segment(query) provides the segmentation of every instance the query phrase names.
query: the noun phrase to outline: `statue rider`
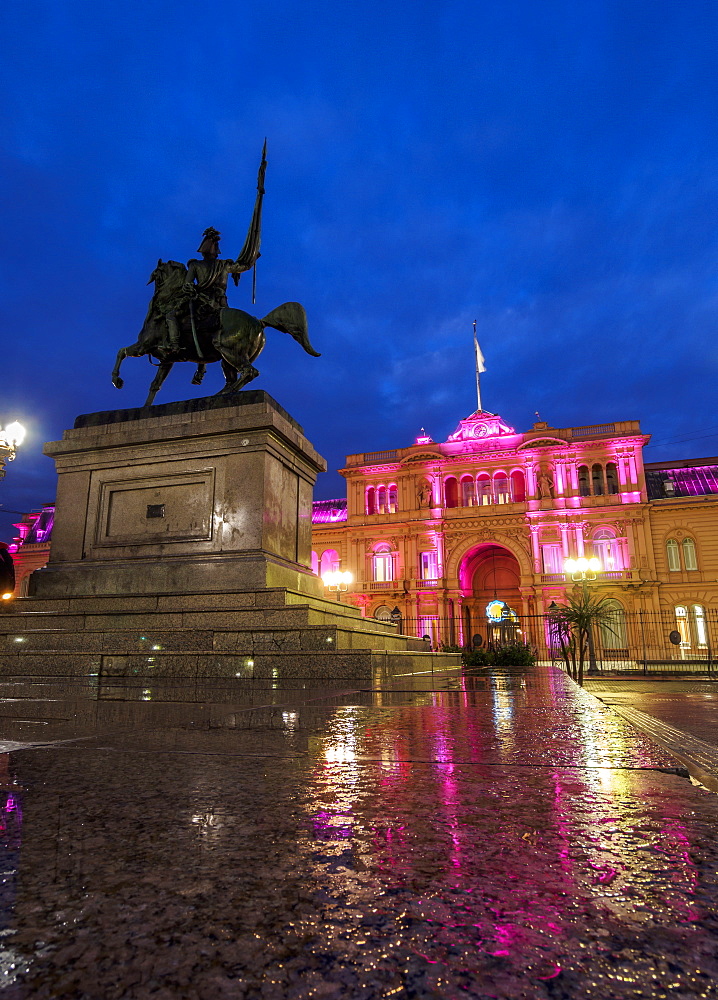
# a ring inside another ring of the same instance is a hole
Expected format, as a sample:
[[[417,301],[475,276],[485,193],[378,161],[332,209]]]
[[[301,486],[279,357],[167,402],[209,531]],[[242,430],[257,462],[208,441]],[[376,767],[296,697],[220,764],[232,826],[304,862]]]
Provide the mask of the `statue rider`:
[[[197,251],[202,254],[202,259],[193,259],[188,261],[186,278],[183,291],[190,296],[190,307],[193,321],[199,329],[213,333],[219,323],[219,311],[228,305],[226,291],[228,277],[231,273],[236,286],[238,284],[240,275],[254,264],[230,260],[219,260],[219,244],[220,232],[211,227],[203,232],[203,239]]]

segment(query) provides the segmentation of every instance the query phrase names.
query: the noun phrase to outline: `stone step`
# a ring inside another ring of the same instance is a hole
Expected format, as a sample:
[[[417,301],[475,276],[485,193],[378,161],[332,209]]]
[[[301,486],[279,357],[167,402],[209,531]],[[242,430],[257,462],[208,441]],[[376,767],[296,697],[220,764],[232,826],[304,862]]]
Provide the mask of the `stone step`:
[[[14,633],[0,633],[0,652],[11,654],[40,652],[47,653],[127,653],[151,655],[173,652],[238,652],[250,654],[255,650],[271,651],[317,650],[386,648],[392,650],[412,649],[423,652],[426,647],[421,639],[395,635],[385,636],[368,629],[351,629],[332,626],[309,626],[266,629],[251,628],[226,630],[202,629],[183,629],[160,631],[154,629],[98,630],[90,628],[75,630],[25,628]]]
[[[261,652],[250,655],[208,652],[162,653],[158,655],[85,653],[55,654],[29,652],[0,655],[0,669],[5,677],[93,677],[98,684],[114,678],[140,678],[148,687],[154,678],[192,680],[196,679],[255,680],[279,685],[286,680],[315,685],[318,680],[332,680],[342,683],[380,686],[392,677],[448,671],[460,674],[460,658],[458,654],[364,650],[363,649],[328,651]]]
[[[131,595],[125,596],[95,596],[56,598],[43,598],[23,597],[14,599],[10,604],[0,604],[0,622],[7,616],[32,613],[51,614],[102,614],[129,613],[241,611],[251,609],[279,609],[301,605],[355,619],[362,620],[361,612],[350,605],[288,590],[284,587],[258,591],[239,591],[228,593],[166,594]]]

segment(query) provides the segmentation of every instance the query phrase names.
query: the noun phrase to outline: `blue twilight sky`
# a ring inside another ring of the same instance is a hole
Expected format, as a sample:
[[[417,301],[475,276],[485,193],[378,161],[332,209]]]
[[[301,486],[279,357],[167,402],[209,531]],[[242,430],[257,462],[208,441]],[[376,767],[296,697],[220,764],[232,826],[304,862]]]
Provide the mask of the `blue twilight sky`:
[[[115,6],[82,0],[42,0],[4,7],[1,108],[3,263],[0,273],[4,356],[0,422],[18,418],[31,428],[28,441],[0,487],[3,508],[27,511],[54,496],[54,466],[41,454],[43,441],[58,438],[80,412],[141,405],[153,372],[145,358],[124,362],[125,389],[113,389],[109,376],[118,347],[135,341],[150,296],[146,281],[157,259],[194,257],[203,229],[212,225],[223,231],[222,254],[237,254],[249,223],[261,142],[268,136],[269,158],[256,316],[291,298],[304,302],[319,360],[311,359],[287,336],[271,331],[254,388],[264,388],[296,417],[333,471],[348,453],[407,445],[422,426],[441,440],[476,406],[470,324],[476,318],[488,372],[482,377],[483,404],[520,430],[531,426],[536,411],[556,427],[638,417],[655,442],[647,453],[653,460],[718,454],[716,399],[718,304],[718,3],[713,0],[241,0],[208,4],[133,0]],[[212,367],[201,391],[190,386],[191,366],[174,370],[156,402],[185,398],[221,387],[219,366]],[[343,495],[343,480],[333,472],[319,479],[317,498]],[[247,275],[229,303],[253,311]],[[0,538],[10,539],[12,515],[0,516]]]

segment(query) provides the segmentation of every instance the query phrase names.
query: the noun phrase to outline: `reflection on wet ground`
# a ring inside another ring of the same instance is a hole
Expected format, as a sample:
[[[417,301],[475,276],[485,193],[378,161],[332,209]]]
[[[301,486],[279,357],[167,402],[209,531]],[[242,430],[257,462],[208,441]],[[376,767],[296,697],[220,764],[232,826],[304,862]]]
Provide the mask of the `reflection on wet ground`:
[[[688,782],[673,758],[557,671],[546,670],[397,684],[382,691],[236,685],[113,687],[13,681],[0,684],[0,846],[3,864],[0,971],[8,998],[340,998],[618,998],[716,997],[717,797]]]

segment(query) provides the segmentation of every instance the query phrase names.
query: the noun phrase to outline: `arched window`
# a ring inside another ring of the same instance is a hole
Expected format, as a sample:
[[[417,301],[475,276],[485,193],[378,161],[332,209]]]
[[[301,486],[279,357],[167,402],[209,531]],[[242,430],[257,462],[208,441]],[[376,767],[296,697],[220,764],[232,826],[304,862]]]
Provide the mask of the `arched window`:
[[[708,634],[706,625],[705,610],[701,605],[696,604],[691,606],[691,616],[693,629],[696,645],[705,648],[708,644]]]
[[[475,505],[475,486],[473,477],[469,476],[463,476],[460,481],[461,491],[461,505],[466,507]]]
[[[601,642],[604,650],[627,649],[626,615],[623,606],[616,599],[607,599],[603,604],[611,613],[611,619],[600,624]]]
[[[375,488],[370,486],[366,491],[366,507],[365,507],[367,515],[372,515],[376,513]]]
[[[612,529],[603,527],[597,530],[593,536],[593,547],[594,555],[599,559],[602,571],[611,571],[624,569],[620,542],[618,542]]]
[[[375,582],[383,582],[394,580],[393,564],[393,559],[391,549],[388,544],[382,543],[376,547],[372,558],[373,566],[373,578]]]
[[[682,545],[684,568],[688,571],[694,571],[698,569],[696,553],[696,548],[694,540],[690,536],[683,539]]]
[[[377,488],[376,496],[377,504],[377,512],[380,514],[385,514],[386,512],[387,491],[385,486],[381,486]]]
[[[675,611],[676,627],[681,637],[681,647],[686,648],[690,647],[690,631],[688,619],[688,609],[684,606],[676,606]]]
[[[338,571],[340,567],[340,557],[338,552],[333,549],[327,549],[322,554],[320,562],[320,576],[324,576],[328,572]]]
[[[666,554],[669,571],[680,571],[681,568],[678,542],[674,539],[671,538],[666,541]]]
[[[590,486],[589,471],[587,466],[581,464],[578,469],[579,492],[580,496],[585,497],[590,496],[591,492]]]
[[[446,479],[444,486],[445,494],[445,506],[448,508],[454,508],[458,506],[458,486],[457,481],[453,476]]]
[[[319,559],[317,553],[314,551],[312,551],[311,556],[311,568],[313,573],[319,576]]]
[[[617,467],[615,463],[609,462],[606,466],[606,474],[607,492],[612,495],[619,493],[619,487]]]
[[[510,503],[509,481],[505,473],[499,472],[494,477],[494,499],[497,504]]]
[[[708,644],[708,633],[704,606],[697,604],[688,607],[680,605],[675,607],[676,626],[681,636],[681,649],[687,649],[694,647],[706,648]]]
[[[482,473],[477,477],[476,490],[477,504],[482,505],[489,505],[492,501],[492,494],[490,477],[486,473]]]
[[[525,501],[525,479],[524,474],[520,471],[513,471],[510,476],[511,486],[511,497],[513,502],[521,502]]]
[[[591,474],[592,490],[594,496],[600,496],[604,494],[603,469],[600,464],[597,463],[592,466]]]
[[[381,621],[391,621],[391,609],[386,605],[380,605],[374,612],[373,617]]]
[[[391,484],[388,489],[388,513],[393,514],[397,512],[398,506],[397,500],[398,498],[398,493],[396,484]]]

